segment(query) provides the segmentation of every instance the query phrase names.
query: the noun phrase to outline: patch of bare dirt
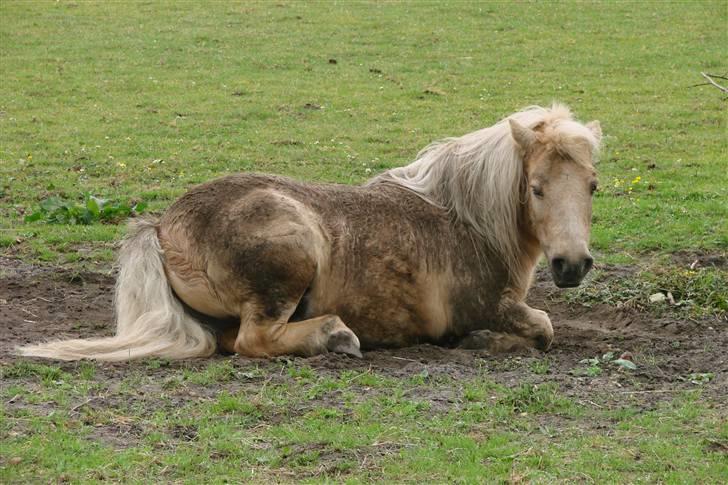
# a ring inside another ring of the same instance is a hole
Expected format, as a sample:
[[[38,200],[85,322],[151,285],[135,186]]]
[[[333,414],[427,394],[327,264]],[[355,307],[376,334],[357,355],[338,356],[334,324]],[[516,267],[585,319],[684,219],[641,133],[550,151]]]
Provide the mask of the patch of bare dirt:
[[[107,334],[113,333],[113,278],[99,273],[78,273],[54,268],[29,266],[17,260],[0,257],[0,355],[0,362],[13,359],[12,352],[16,346],[40,340]]]
[[[691,251],[683,250],[670,254],[671,258],[675,265],[679,267],[694,269],[697,268],[728,268],[728,253],[708,253],[700,251]]]
[[[586,402],[600,401],[616,405],[633,402],[647,408],[684,390],[702,387],[704,397],[720,401],[728,392],[728,330],[725,323],[718,320],[687,320],[670,317],[656,317],[631,309],[597,305],[589,307],[566,303],[560,299],[546,276],[541,274],[529,298],[531,306],[546,310],[554,323],[556,336],[552,349],[546,354],[535,351],[512,355],[490,355],[485,352],[445,348],[429,345],[366,352],[362,360],[336,354],[290,359],[295,364],[306,365],[321,373],[338,374],[339,370],[372,371],[393,378],[408,378],[418,376],[428,379],[445,376],[456,381],[487,373],[487,377],[510,387],[522,383],[556,382],[567,395]],[[112,303],[114,280],[112,276],[99,273],[76,273],[57,268],[29,266],[17,260],[0,257],[0,366],[21,360],[13,351],[16,346],[45,339],[111,335],[113,331]],[[160,392],[181,405],[188,399],[210,399],[217,391],[204,387],[169,393],[165,387],[179,369],[202,367],[201,361],[174,362],[155,368],[139,362],[96,365],[96,378],[112,386],[136,372],[155,377],[158,386],[152,389],[140,388],[125,398],[142,401],[143,405],[154,406]],[[238,358],[234,366],[242,370],[255,367],[264,371],[262,376],[235,383],[239,388],[265,385],[266,379],[290,379],[281,370],[280,362]],[[607,352],[632,354],[637,370],[629,371],[608,363],[601,364],[603,371],[596,375],[585,375],[582,360],[601,356]],[[450,408],[457,399],[456,390],[421,386],[411,390],[414,398],[429,401],[433,410]],[[133,437],[136,431],[121,424],[112,425],[119,426],[125,439]],[[103,402],[102,407],[123,407],[133,403]],[[533,369],[546,357],[549,367],[538,372]],[[617,269],[614,277],[629,277],[629,271]],[[77,363],[62,363],[63,370],[77,369]],[[109,430],[99,429],[101,436]]]

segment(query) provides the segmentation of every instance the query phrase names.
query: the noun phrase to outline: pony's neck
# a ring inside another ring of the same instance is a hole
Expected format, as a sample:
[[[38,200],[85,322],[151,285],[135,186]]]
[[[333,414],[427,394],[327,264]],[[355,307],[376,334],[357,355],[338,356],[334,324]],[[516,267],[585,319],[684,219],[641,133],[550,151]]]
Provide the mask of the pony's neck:
[[[474,236],[491,249],[509,270],[521,267],[517,216],[522,195],[523,160],[521,152],[513,140],[508,123],[500,122],[494,126],[453,139],[449,139],[432,145],[419,154],[417,160],[406,166],[389,170],[369,183],[385,182],[394,183],[414,192],[430,203],[444,208],[460,222],[471,228]]]

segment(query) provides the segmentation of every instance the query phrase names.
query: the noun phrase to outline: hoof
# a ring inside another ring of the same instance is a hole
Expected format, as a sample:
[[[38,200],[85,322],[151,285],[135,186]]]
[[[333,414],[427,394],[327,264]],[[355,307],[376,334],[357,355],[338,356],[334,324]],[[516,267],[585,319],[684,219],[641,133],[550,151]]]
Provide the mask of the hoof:
[[[486,330],[473,331],[460,342],[459,348],[471,350],[485,350],[493,354],[514,352],[533,348],[537,343],[534,339],[530,339],[517,335]]]
[[[491,351],[494,344],[494,333],[488,330],[479,330],[471,333],[461,340],[458,346],[459,348],[469,350],[486,350]]]
[[[535,343],[535,348],[544,352],[548,350],[551,346],[553,340],[553,336],[540,335],[534,339]]]
[[[354,356],[361,359],[363,356],[360,350],[360,345],[359,340],[351,330],[347,329],[338,330],[330,334],[327,344],[327,348],[330,352],[343,353]]]

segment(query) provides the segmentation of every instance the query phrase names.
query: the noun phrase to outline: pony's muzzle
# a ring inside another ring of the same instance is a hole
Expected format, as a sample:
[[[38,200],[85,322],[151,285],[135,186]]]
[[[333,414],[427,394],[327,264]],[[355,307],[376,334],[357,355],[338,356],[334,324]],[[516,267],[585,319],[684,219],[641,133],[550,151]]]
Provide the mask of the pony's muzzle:
[[[563,257],[556,257],[552,258],[550,264],[554,283],[560,288],[569,288],[578,286],[584,277],[591,269],[593,265],[593,258],[588,254],[583,257],[573,260]]]

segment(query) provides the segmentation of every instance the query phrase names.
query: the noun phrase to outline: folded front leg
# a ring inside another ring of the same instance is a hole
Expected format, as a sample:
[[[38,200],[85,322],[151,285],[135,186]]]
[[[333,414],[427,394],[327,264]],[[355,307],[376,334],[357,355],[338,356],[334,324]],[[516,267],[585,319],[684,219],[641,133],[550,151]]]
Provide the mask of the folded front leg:
[[[474,330],[461,341],[460,347],[468,349],[483,349],[494,353],[503,352],[509,352],[526,348],[536,348],[545,351],[551,346],[554,334],[551,322],[547,314],[543,311],[531,308],[523,302],[504,301],[500,306],[499,311],[498,325],[492,329]]]

